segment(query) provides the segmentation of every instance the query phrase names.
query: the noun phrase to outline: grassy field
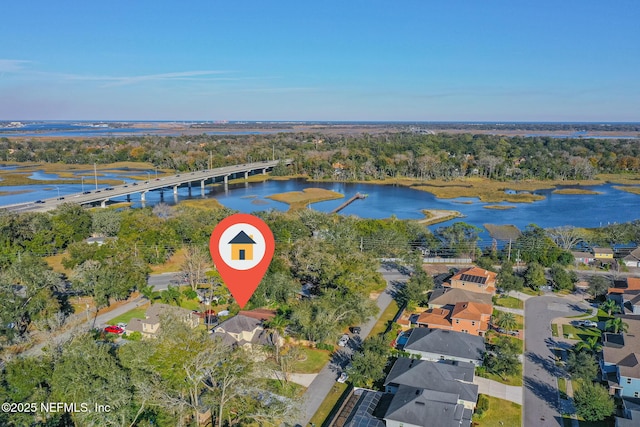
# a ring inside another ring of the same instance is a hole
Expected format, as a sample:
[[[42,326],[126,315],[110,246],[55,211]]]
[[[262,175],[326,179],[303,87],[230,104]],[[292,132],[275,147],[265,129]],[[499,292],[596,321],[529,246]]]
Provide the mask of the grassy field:
[[[523,386],[522,370],[522,366],[520,369],[520,374],[506,376],[503,378],[499,376],[492,373],[484,372],[481,371],[477,373],[477,375],[497,382],[512,386]]]
[[[265,197],[273,200],[289,204],[289,210],[293,210],[304,209],[309,203],[344,198],[344,195],[333,191],[320,188],[306,188],[302,191],[295,191],[275,194]]]
[[[640,195],[640,187],[630,186],[614,186],[615,189],[631,193]]]
[[[524,309],[524,302],[519,299],[514,297],[508,296],[500,297],[496,297],[494,304],[498,306],[514,309]]]
[[[334,407],[340,399],[347,389],[348,385],[347,383],[338,383],[336,382],[314,415],[311,419],[309,425],[314,425],[318,427],[322,426],[325,421],[330,414]]]
[[[567,381],[564,377],[560,377],[556,379],[558,384],[558,389],[560,393],[560,397],[563,399],[567,399],[568,398],[567,393]]]
[[[371,338],[385,332],[387,328],[389,321],[390,323],[397,313],[399,309],[396,301],[393,299],[389,305],[381,315],[372,329],[369,335]]]
[[[474,425],[478,427],[519,427],[522,423],[521,414],[522,416],[522,406],[509,401],[496,398],[491,396],[487,396],[489,400],[489,409],[481,420],[474,420]]]
[[[575,195],[596,195],[603,194],[600,192],[591,190],[574,188],[565,188],[563,189],[557,189],[552,192],[552,193],[556,194]]]
[[[132,318],[144,319],[146,311],[149,306],[147,303],[147,305],[135,308],[119,316],[115,317],[106,323],[110,325],[115,325],[119,323],[123,323],[127,324]]]
[[[501,210],[507,210],[516,208],[516,206],[510,205],[485,205],[482,207],[486,209]]]
[[[578,327],[571,325],[563,324],[562,329],[564,338],[584,340],[589,337],[594,336],[600,337],[601,331],[597,328],[582,327]]]
[[[460,217],[464,216],[460,212],[452,210],[423,209],[422,212],[426,218],[418,221],[420,224],[429,225],[447,221],[451,219]]]
[[[218,200],[211,198],[204,199],[190,199],[181,201],[178,205],[178,207],[185,207],[199,209],[207,210],[223,208],[224,207]]]
[[[552,323],[551,326],[552,332],[552,336],[555,337],[559,337],[558,329],[558,325],[554,323]]]
[[[66,252],[54,255],[44,257],[44,259],[55,272],[65,274],[68,278],[71,274],[71,270],[66,269],[62,264],[62,259],[67,256]]]
[[[303,360],[296,361],[292,368],[292,372],[299,373],[318,373],[326,365],[330,358],[331,352],[325,350],[313,349],[306,347],[300,347],[301,354],[303,355]]]
[[[173,272],[177,272],[181,271],[181,266],[185,260],[185,248],[179,248],[165,263],[158,265],[154,265],[150,266],[152,274],[157,274]]]

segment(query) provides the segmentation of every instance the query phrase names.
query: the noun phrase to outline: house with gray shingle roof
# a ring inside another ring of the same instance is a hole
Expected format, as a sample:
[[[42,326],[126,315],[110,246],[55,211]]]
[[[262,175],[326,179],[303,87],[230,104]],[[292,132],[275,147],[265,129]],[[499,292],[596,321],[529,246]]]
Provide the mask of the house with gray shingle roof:
[[[436,362],[399,357],[396,361],[386,378],[384,385],[386,393],[396,393],[400,385],[404,385],[436,391],[454,394],[458,396],[458,402],[471,410],[475,409],[478,397],[478,386],[473,383],[475,366],[471,363],[451,361]]]
[[[401,385],[394,396],[384,417],[386,427],[469,427],[471,423],[472,411],[458,403],[458,396],[454,394]]]
[[[472,363],[476,366],[481,366],[483,357],[486,350],[484,339],[482,337],[454,331],[438,329],[418,328],[414,328],[411,332],[403,350],[418,356],[422,359],[434,361],[449,360]]]

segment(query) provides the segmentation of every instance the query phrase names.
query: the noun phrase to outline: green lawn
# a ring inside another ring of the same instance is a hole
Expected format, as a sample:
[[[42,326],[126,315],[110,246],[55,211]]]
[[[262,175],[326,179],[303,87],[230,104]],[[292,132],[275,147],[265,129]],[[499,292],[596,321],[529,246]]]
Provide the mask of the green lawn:
[[[564,324],[566,325],[562,325],[563,333],[564,338],[583,340],[589,337],[594,336],[600,337],[601,332],[598,328],[582,327],[577,327],[570,325]]]
[[[507,376],[503,379],[503,378],[495,374],[481,371],[477,371],[476,375],[508,385],[513,386],[523,386],[522,370],[521,363],[520,365],[520,374],[513,375]]]
[[[291,381],[283,383],[276,379],[266,379],[266,385],[267,389],[279,395],[291,398],[298,397],[302,396],[306,390],[306,387],[292,382]]]
[[[609,316],[606,312],[601,309],[598,309],[597,315],[586,320],[596,321],[595,322],[601,321],[605,321],[605,322],[613,317],[614,316]]]
[[[513,314],[514,318],[516,322],[515,329],[519,330],[524,329],[524,316],[516,314]],[[501,311],[495,308],[493,309],[492,315],[495,319],[498,314]]]
[[[142,307],[135,308],[119,316],[115,317],[106,323],[110,325],[115,325],[119,323],[123,323],[128,324],[131,319],[135,318],[144,319],[146,311],[148,306]]]
[[[495,301],[495,305],[515,309],[523,309],[524,307],[524,302],[521,300],[514,297],[508,296],[504,296],[506,297],[496,297]]]
[[[558,387],[558,389],[560,393],[560,397],[563,399],[567,399],[568,398],[567,393],[567,381],[565,378],[561,377],[557,379]]]
[[[200,308],[200,302],[196,299],[192,300],[182,299],[180,303],[180,307],[185,308],[191,310],[199,310]]]
[[[300,347],[301,359],[295,363],[292,369],[292,372],[299,373],[317,373],[326,365],[329,360],[331,353],[325,350],[313,349],[306,347]]]
[[[521,292],[531,296],[537,296],[541,295],[541,291],[537,291],[525,286],[522,290]]]
[[[311,419],[309,425],[314,425],[318,427],[322,426],[326,419],[330,414],[334,407],[340,399],[347,389],[348,385],[347,383],[338,383],[336,382],[314,415]]]
[[[558,325],[554,323],[552,323],[551,326],[552,331],[552,335],[553,337],[557,337],[559,336],[558,331]]]
[[[399,308],[395,300],[392,300],[388,307],[383,312],[371,331],[369,336],[373,337],[385,332],[389,322],[393,320],[399,309]]]
[[[524,341],[514,337],[505,335],[500,335],[495,332],[491,330],[486,333],[485,337],[485,341],[493,344],[497,337],[501,337],[510,341],[516,345],[520,353],[524,353]]]
[[[474,420],[474,425],[478,427],[495,427],[518,426],[522,426],[522,420],[521,416],[522,412],[522,406],[512,402],[489,396],[487,396],[489,400],[489,409],[485,414],[483,418],[479,420]]]

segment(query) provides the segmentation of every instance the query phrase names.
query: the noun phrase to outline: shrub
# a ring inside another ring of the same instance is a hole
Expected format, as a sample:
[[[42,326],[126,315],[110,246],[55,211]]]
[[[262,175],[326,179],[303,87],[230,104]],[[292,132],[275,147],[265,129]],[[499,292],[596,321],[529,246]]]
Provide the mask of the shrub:
[[[483,394],[479,394],[475,414],[476,414],[478,419],[480,419],[484,417],[484,416],[490,408],[490,404],[489,400],[487,396]]]

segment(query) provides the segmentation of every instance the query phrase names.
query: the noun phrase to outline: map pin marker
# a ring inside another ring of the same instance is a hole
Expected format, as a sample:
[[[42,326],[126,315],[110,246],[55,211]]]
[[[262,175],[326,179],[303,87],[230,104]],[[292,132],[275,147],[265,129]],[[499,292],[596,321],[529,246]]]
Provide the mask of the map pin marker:
[[[255,291],[267,270],[273,256],[275,245],[273,234],[267,224],[261,219],[255,216],[246,214],[234,214],[222,220],[214,229],[211,235],[209,248],[214,264],[227,287],[241,308],[243,308]]]

